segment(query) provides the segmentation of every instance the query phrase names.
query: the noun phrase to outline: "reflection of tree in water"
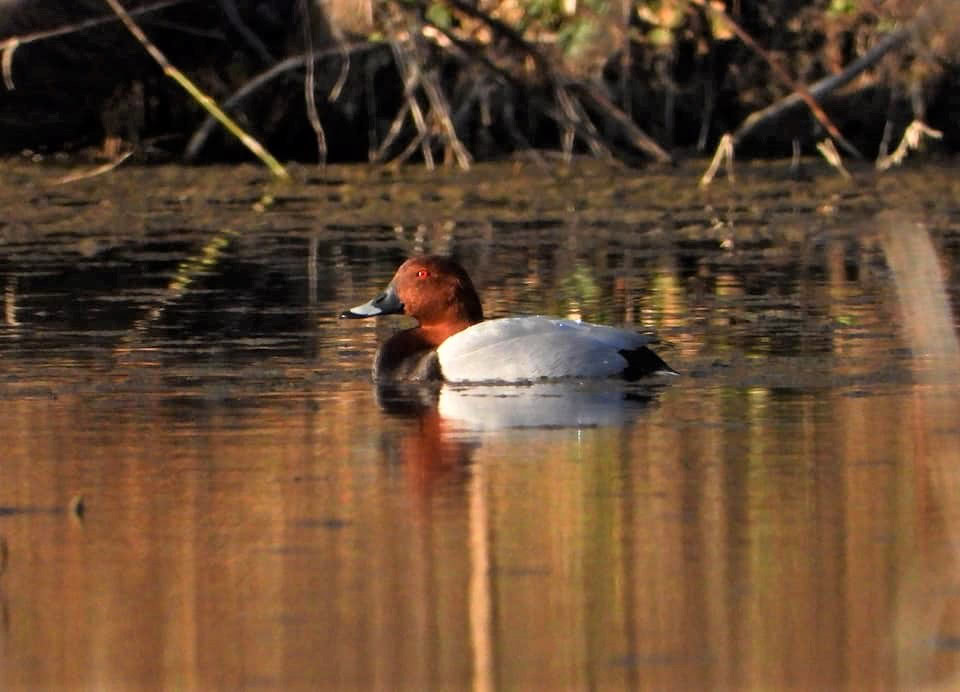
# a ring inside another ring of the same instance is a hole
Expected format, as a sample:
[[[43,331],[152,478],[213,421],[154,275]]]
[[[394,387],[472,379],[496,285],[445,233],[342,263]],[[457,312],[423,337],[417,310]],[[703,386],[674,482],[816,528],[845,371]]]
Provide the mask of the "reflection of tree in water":
[[[917,503],[914,509],[917,515],[916,559],[905,565],[899,579],[896,649],[901,662],[901,684],[905,687],[919,687],[946,679],[956,684],[960,677],[955,667],[938,665],[935,659],[955,650],[960,619],[960,511],[960,452],[954,428],[960,417],[960,402],[948,393],[960,374],[960,343],[939,254],[926,227],[905,214],[891,212],[877,216],[885,256],[893,274],[904,341],[911,351],[915,384],[912,408],[904,422],[904,431],[912,436],[917,449],[915,476]]]

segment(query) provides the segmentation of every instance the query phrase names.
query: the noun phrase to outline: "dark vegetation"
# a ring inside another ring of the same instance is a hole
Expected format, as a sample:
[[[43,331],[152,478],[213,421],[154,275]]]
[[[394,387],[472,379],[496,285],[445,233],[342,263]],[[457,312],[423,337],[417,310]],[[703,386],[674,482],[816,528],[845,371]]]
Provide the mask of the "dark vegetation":
[[[830,135],[842,150],[871,159],[896,144],[906,127],[916,119],[945,134],[939,146],[956,151],[960,138],[955,123],[960,112],[960,7],[951,0],[713,0],[188,0],[124,0],[123,5],[164,54],[279,158],[307,161],[423,160],[429,165],[500,157],[518,151],[585,153],[637,163],[712,151],[724,133],[734,133],[738,155],[789,156],[794,147],[807,152]],[[5,86],[0,93],[0,153],[96,152],[110,158],[132,147],[143,160],[248,160],[244,147],[220,127],[202,126],[206,112],[163,73],[102,0],[0,0],[0,22]],[[808,87],[847,70],[847,82],[809,94]],[[793,95],[789,106],[747,121],[747,117]],[[873,50],[875,60],[860,71],[849,68]],[[311,80],[316,117],[311,117],[305,87]],[[305,68],[310,48],[316,57],[312,74]]]

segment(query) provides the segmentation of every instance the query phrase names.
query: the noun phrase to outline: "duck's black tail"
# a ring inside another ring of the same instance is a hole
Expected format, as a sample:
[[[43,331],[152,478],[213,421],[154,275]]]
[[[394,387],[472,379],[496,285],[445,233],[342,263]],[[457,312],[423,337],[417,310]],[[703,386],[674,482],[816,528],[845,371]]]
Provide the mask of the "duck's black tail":
[[[627,361],[628,365],[622,374],[623,378],[629,381],[656,374],[666,374],[675,375],[679,374],[649,348],[644,346],[636,349],[628,350],[620,350],[619,352]]]

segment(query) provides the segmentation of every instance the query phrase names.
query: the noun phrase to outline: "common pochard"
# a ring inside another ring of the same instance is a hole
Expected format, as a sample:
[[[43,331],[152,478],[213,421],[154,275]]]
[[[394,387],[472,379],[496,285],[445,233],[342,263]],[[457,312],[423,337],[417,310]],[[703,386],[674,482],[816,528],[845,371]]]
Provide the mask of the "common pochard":
[[[440,380],[457,383],[505,382],[512,383],[564,378],[620,377],[630,380],[653,374],[677,374],[647,346],[653,338],[628,330],[572,320],[538,316],[485,319],[479,297],[466,271],[454,260],[439,256],[422,256],[409,259],[401,265],[384,292],[372,300],[342,313],[342,318],[363,318],[389,314],[405,314],[414,318],[419,325],[396,333],[380,346],[374,359],[373,376],[376,381],[413,381]]]

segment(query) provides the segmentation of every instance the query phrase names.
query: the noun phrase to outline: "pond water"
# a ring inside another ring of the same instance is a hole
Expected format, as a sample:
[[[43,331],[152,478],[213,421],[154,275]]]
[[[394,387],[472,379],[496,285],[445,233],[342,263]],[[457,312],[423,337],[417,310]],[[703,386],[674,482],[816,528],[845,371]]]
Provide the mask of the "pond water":
[[[801,181],[778,162],[739,167],[737,182],[696,189],[700,163],[667,171],[630,171],[586,161],[571,168],[516,161],[451,173],[357,169],[296,170],[297,183],[275,188],[257,168],[126,168],[89,180],[57,185],[62,168],[6,162],[1,175],[0,266],[3,306],[0,339],[0,686],[4,689],[794,689],[956,689],[960,682],[960,181],[953,161],[843,181],[814,161]],[[376,295],[405,256],[424,251],[456,254],[473,276],[489,316],[547,313],[658,332],[660,353],[682,376],[641,381],[379,392],[368,375],[376,345],[407,321],[338,321],[339,311]]]

